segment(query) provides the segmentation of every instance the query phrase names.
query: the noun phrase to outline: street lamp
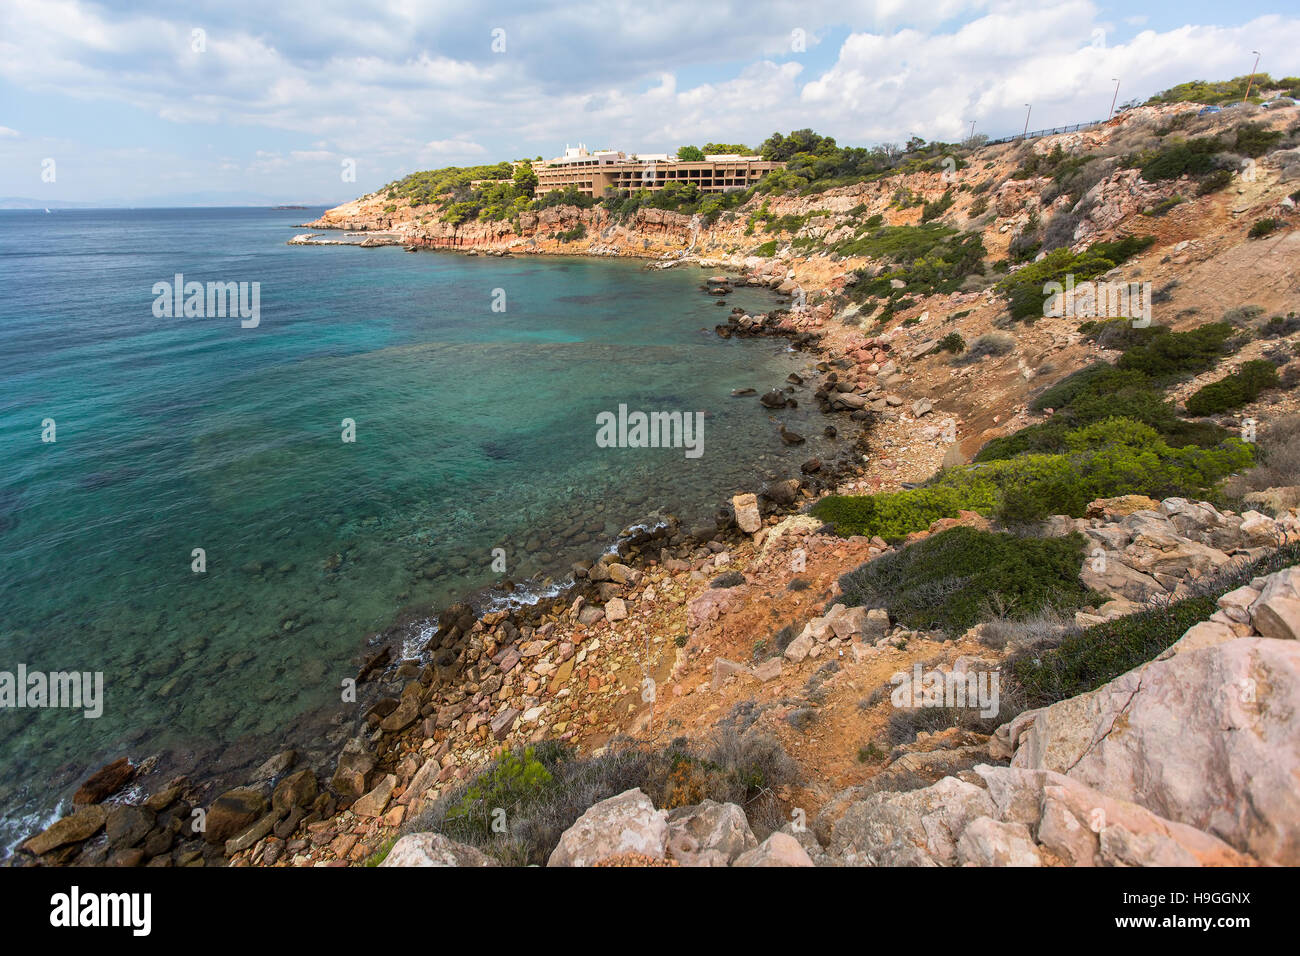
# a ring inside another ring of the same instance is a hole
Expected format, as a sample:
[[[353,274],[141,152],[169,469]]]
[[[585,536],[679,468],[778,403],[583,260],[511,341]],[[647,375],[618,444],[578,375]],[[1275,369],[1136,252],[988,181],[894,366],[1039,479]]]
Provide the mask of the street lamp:
[[[1031,104],[1026,104],[1027,110],[1024,132],[1022,134],[1022,139],[1027,138],[1027,133],[1031,111],[1032,109]]]
[[[1249,78],[1245,94],[1242,101],[1243,105],[1248,101],[1253,80],[1259,62],[1260,56],[1259,51],[1250,51],[1256,55],[1256,59]]]
[[[1116,85],[1109,117],[1108,115],[1108,120],[1113,117],[1115,109],[1120,82],[1119,78],[1111,78],[1115,81]]]

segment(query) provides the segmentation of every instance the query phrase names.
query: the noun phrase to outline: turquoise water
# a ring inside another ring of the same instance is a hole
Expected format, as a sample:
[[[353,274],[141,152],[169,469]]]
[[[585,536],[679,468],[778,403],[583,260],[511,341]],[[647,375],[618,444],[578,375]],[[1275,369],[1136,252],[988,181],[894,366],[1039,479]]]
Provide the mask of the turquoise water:
[[[206,752],[234,741],[265,741],[267,754],[294,716],[338,702],[339,681],[353,674],[365,641],[403,612],[419,614],[507,578],[540,582],[608,546],[619,530],[662,507],[688,520],[712,514],[720,502],[822,450],[810,403],[780,419],[810,437],[809,444],[788,452],[756,399],[729,397],[735,387],[771,388],[810,363],[773,340],[721,340],[709,330],[728,312],[700,293],[701,270],[646,271],[635,261],[469,257],[378,248],[285,246],[296,224],[319,213],[246,209],[0,212],[0,669],[103,671],[106,701],[99,720],[55,710],[1,710],[0,813],[10,819],[45,810],[92,765],[128,752],[135,759],[164,750]],[[595,445],[596,415],[624,403],[632,409],[705,412],[704,455],[689,460],[681,449],[604,449]],[[180,272],[189,280],[260,282],[260,325],[246,330],[235,317],[154,318],[152,286]],[[728,301],[756,310],[773,305],[766,292],[742,289]],[[343,419],[356,421],[356,442],[341,441]],[[206,573],[192,571],[193,549],[206,552]],[[55,420],[56,442],[41,442],[45,419]],[[506,574],[491,569],[495,548],[505,551]]]

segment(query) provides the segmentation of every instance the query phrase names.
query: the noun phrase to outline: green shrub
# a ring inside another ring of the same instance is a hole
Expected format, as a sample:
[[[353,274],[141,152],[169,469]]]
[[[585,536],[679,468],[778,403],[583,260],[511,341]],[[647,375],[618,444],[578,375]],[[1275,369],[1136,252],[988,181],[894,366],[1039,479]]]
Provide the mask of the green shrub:
[[[520,756],[507,748],[490,768],[474,779],[462,792],[458,801],[446,810],[446,823],[460,831],[471,830],[481,839],[488,839],[492,833],[493,813],[498,808],[514,809],[539,799],[553,780],[552,774],[538,757],[534,747],[527,747]],[[563,759],[558,754],[550,754],[553,760]]]
[[[1008,663],[1010,685],[1003,692],[1022,698],[1026,707],[1041,707],[1094,690],[1124,673],[1151,660],[1178,640],[1191,626],[1208,618],[1217,608],[1216,597],[1249,582],[1252,578],[1300,563],[1300,545],[1290,544],[1259,560],[1231,565],[1211,578],[1197,583],[1198,594],[1172,603],[1157,604],[1148,609],[1069,634],[1055,647],[1029,648],[1012,656]]]
[[[883,261],[886,265],[877,270],[863,269],[856,272],[849,291],[852,300],[859,301],[868,296],[897,298],[902,295],[921,295],[956,292],[967,275],[982,274],[985,250],[979,233],[959,233],[954,229],[935,222],[917,226],[884,226],[859,237],[836,245],[833,251],[844,256],[863,256]],[[891,285],[894,278],[904,282],[903,289],[897,290]]]
[[[778,240],[770,240],[758,246],[755,251],[756,255],[769,258],[776,254],[778,244]]]
[[[928,487],[864,496],[827,496],[818,501],[810,511],[812,515],[832,526],[840,536],[877,535],[888,540],[896,540],[926,528],[940,518],[956,517],[961,509],[990,513],[997,503],[996,488],[990,484],[973,482],[963,487]]]
[[[1066,435],[1071,430],[1115,418],[1124,418],[1140,422],[1154,429],[1167,444],[1176,447],[1195,444],[1206,448],[1217,446],[1229,434],[1213,424],[1187,422],[1177,416],[1173,405],[1140,371],[1118,369],[1102,361],[1075,373],[1050,388],[1030,404],[1035,411],[1054,409],[1054,415],[1046,421],[990,441],[974,456],[977,462],[1008,458],[1027,453],[1058,453],[1066,450]]]
[[[947,334],[939,341],[939,347],[943,350],[953,354],[959,354],[966,350],[966,344],[964,339],[958,332],[954,331]]]
[[[1280,219],[1272,218],[1262,218],[1254,223],[1248,232],[1248,238],[1254,239],[1261,238],[1270,234],[1278,229],[1281,225]]]
[[[1237,128],[1235,141],[1232,152],[1254,158],[1262,156],[1272,146],[1286,135],[1282,130],[1271,130],[1259,123],[1245,123]]]
[[[1027,454],[973,464],[982,480],[994,485],[999,500],[998,517],[1008,524],[1031,522],[1055,514],[1082,516],[1088,502],[1096,498],[1140,493],[1158,499],[1171,496],[1209,497],[1225,477],[1251,464],[1253,456],[1250,446],[1230,436],[1211,448],[1170,445],[1151,427],[1128,419],[1112,418],[1064,434],[1066,451],[1056,454]],[[939,483],[956,480],[957,468],[940,476]]]
[[[1076,255],[1064,247],[1052,250],[1042,259],[1024,266],[1000,281],[996,288],[1006,296],[1012,319],[1027,319],[1041,317],[1046,299],[1044,288],[1049,282],[1065,282],[1066,276],[1072,275],[1076,283],[1092,279],[1110,270],[1147,248],[1154,242],[1154,238],[1130,236],[1113,242],[1098,242]]]
[[[1092,690],[1156,656],[1176,641],[1191,626],[1208,618],[1217,608],[1212,597],[1196,597],[1170,605],[1160,606],[1097,625],[1067,637],[1058,647],[1044,653],[1024,652],[1012,659],[1009,668],[1011,679],[1025,689],[1027,707],[1040,707]]]
[[[1197,188],[1197,196],[1203,196],[1218,191],[1230,185],[1233,175],[1232,171],[1228,169],[1219,169],[1211,172],[1202,179]]]
[[[939,199],[924,204],[920,219],[920,223],[927,223],[938,218],[955,204],[955,198],[952,189],[947,189]]]
[[[1266,360],[1253,360],[1243,364],[1240,369],[1224,378],[1203,387],[1187,399],[1185,405],[1190,414],[1198,416],[1210,415],[1241,407],[1254,401],[1264,389],[1276,387],[1281,383],[1275,366]]]
[[[1055,514],[1082,516],[1091,499],[1139,493],[1155,497],[1211,497],[1223,479],[1253,463],[1252,447],[1236,438],[1225,437],[1213,447],[1173,446],[1146,424],[1123,418],[1111,418],[1049,436],[1058,453],[1034,453],[1034,447],[1005,449],[1005,457],[985,459],[983,450],[972,465],[946,469],[921,488],[863,496],[829,496],[816,503],[810,513],[831,525],[838,535],[878,535],[891,541],[925,529],[935,520],[956,516],[962,509],[995,516],[1008,525],[1030,523]]]
[[[1130,164],[1140,167],[1142,178],[1150,182],[1172,179],[1185,175],[1199,176],[1210,173],[1214,167],[1214,155],[1222,151],[1224,146],[1217,138],[1207,137],[1172,143],[1130,159]]]
[[[956,527],[875,559],[840,577],[843,604],[888,608],[895,621],[914,629],[940,629],[951,635],[959,634],[989,615],[991,605],[1011,609],[1012,616],[1030,615],[1046,606],[1071,607],[1086,604],[1092,593],[1078,580],[1086,542],[1077,532],[1065,537],[1035,538]]]
[[[1201,104],[1223,104],[1242,101],[1248,89],[1255,90],[1272,88],[1275,81],[1266,73],[1254,73],[1222,81],[1191,81],[1179,84],[1148,99],[1147,105],[1187,102]]]
[[[586,227],[583,223],[579,223],[570,229],[561,231],[555,234],[554,238],[560,241],[565,242],[577,241],[586,237],[587,233]]]
[[[1140,371],[1153,380],[1160,381],[1186,374],[1198,374],[1211,368],[1226,352],[1225,345],[1233,334],[1233,326],[1224,322],[1207,324],[1188,331],[1156,336],[1147,343],[1128,350],[1117,360],[1116,367],[1122,370]]]

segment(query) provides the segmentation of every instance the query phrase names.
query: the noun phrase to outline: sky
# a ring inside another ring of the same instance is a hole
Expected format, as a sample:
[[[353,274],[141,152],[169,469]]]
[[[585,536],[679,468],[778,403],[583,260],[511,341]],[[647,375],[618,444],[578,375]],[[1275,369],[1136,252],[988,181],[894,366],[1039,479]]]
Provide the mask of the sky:
[[[118,204],[339,202],[373,190],[413,170],[560,154],[567,144],[649,153],[709,142],[758,144],[773,132],[810,127],[844,145],[963,138],[972,127],[993,137],[1034,129],[1106,118],[1118,78],[1120,102],[1145,97],[1183,81],[1249,74],[1259,50],[1260,68],[1276,77],[1300,75],[1300,9],[1280,1],[1103,3],[1090,0],[639,0],[456,0],[263,0],[88,2],[80,0],[0,0],[0,196]]]

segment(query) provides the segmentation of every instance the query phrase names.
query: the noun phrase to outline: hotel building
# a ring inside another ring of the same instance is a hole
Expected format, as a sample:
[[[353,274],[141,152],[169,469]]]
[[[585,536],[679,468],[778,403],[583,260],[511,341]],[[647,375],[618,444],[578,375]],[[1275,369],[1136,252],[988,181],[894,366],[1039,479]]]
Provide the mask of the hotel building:
[[[533,168],[538,177],[537,196],[572,185],[585,195],[600,198],[609,190],[660,190],[669,182],[690,182],[704,192],[723,192],[748,188],[774,169],[783,168],[784,163],[763,161],[759,156],[707,155],[703,161],[679,161],[667,154],[626,154],[621,151],[606,150],[590,151],[583,145],[566,148],[564,156],[534,164]]]

